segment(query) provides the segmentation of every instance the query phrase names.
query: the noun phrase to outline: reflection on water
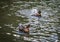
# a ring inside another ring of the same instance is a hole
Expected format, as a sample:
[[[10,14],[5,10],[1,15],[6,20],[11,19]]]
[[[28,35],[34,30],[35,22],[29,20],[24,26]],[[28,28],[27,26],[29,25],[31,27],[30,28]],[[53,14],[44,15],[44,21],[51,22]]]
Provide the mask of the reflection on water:
[[[0,42],[5,42],[3,41],[10,42],[25,42],[29,41],[34,42],[58,42],[59,39],[60,41],[60,21],[59,23],[60,19],[60,11],[59,13],[60,9],[59,11],[60,5],[59,6],[60,2],[59,1],[51,0],[49,1],[45,0],[41,0],[41,2],[39,2],[36,0],[35,1],[37,2],[33,2],[29,1],[31,2],[21,1],[15,1],[10,3],[10,0],[9,2],[1,1],[0,6],[1,4],[0,9],[0,20],[1,18],[0,23]],[[20,23],[25,24],[29,22],[30,24],[31,22],[30,35],[29,37],[24,37],[20,35],[14,33],[17,28],[18,24]],[[30,17],[31,11],[32,6],[34,8],[35,7],[42,11],[42,17],[38,20],[40,21],[36,20],[38,18],[34,17],[33,16],[33,19],[31,19],[32,17],[31,15]]]

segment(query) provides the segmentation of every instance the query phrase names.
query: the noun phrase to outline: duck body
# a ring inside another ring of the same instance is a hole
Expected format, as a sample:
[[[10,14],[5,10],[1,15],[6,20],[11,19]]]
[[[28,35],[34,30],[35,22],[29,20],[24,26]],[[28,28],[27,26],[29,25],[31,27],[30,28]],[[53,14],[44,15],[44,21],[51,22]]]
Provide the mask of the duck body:
[[[29,34],[29,29],[25,28],[23,32]]]
[[[38,18],[42,17],[41,16],[41,14],[32,14],[34,15],[30,15]]]
[[[29,33],[29,28],[25,28],[23,29],[19,29],[19,32],[28,33]]]
[[[22,25],[20,25],[19,28],[19,32],[28,33],[29,33],[29,27],[31,26],[27,25],[26,27]]]

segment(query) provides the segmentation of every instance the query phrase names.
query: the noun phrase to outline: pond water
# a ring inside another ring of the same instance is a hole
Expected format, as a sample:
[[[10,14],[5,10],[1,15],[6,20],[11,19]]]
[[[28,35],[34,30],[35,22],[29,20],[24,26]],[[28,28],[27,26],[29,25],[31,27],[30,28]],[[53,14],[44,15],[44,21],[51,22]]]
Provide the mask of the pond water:
[[[1,1],[0,4],[0,20],[1,18],[0,23],[0,42],[59,42],[60,40],[60,9],[59,11],[60,7],[60,2],[55,0],[51,0],[47,1],[48,0],[35,1],[37,0],[33,1],[28,1],[30,2],[25,1],[21,1],[17,0],[18,1],[11,1],[13,2],[9,1]],[[31,25],[30,31],[29,34],[30,34],[29,37],[25,37],[17,34],[15,33],[16,29],[18,30],[17,27],[18,29],[18,25],[19,23],[26,24],[30,23]],[[37,9],[41,10],[42,14],[41,12],[42,17],[38,19],[37,17],[34,17],[29,14],[31,14],[31,10],[34,8],[39,8]]]

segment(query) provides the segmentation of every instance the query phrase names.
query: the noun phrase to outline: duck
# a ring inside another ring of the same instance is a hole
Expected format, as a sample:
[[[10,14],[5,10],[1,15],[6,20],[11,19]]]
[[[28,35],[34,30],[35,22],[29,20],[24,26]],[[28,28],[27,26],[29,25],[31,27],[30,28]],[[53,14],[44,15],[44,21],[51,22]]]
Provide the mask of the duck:
[[[41,11],[39,10],[38,12],[32,15],[33,16],[41,17]]]
[[[29,24],[25,26],[21,25],[19,28],[19,31],[26,33],[29,33],[30,24]]]

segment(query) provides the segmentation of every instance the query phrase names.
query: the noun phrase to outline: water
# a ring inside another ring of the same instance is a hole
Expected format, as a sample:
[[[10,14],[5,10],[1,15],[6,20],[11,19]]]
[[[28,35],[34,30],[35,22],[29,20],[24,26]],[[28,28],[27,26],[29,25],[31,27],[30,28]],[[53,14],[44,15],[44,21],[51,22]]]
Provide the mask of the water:
[[[17,0],[19,1],[11,1],[13,2],[9,1],[1,1],[0,4],[1,5],[0,8],[0,20],[1,18],[0,23],[0,42],[5,42],[3,41],[8,42],[28,42],[26,41],[31,42],[58,42],[60,39],[60,9],[59,11],[60,7],[60,2],[58,1],[52,0],[54,1],[50,0],[50,1],[45,0],[41,0],[41,2],[38,2],[39,0],[38,1],[36,0],[33,2],[29,1],[31,2],[21,1]],[[15,30],[16,30],[19,23],[26,24],[27,23],[31,23],[30,34],[30,36],[26,38],[25,36],[23,40],[23,36],[16,34],[15,35]],[[42,17],[38,20],[40,21],[36,20],[36,17],[32,17],[35,19],[31,19],[30,13],[31,15],[31,9],[35,7],[36,8],[37,8],[42,11]],[[36,22],[31,22],[31,21],[35,21]]]

